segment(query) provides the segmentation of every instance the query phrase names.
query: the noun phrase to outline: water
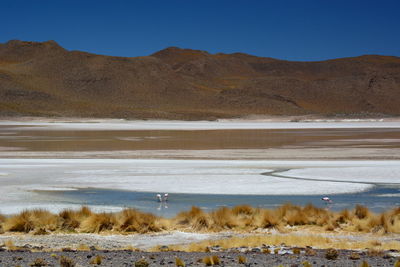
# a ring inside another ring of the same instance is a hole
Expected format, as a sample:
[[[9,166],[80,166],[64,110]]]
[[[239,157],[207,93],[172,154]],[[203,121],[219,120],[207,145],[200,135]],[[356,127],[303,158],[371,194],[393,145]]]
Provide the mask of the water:
[[[390,197],[396,195],[400,196],[400,187],[392,187],[376,186],[371,190],[364,192],[348,194],[334,194],[328,196],[333,200],[332,204],[326,205],[321,199],[322,196],[308,195],[267,195],[263,196],[259,195],[221,195],[199,194],[170,194],[168,203],[161,203],[157,202],[155,197],[158,192],[136,192],[120,190],[111,190],[90,188],[73,191],[40,191],[38,193],[50,200],[65,204],[83,204],[99,206],[118,206],[128,208],[134,208],[146,212],[153,213],[160,216],[171,217],[184,210],[189,210],[193,205],[209,211],[223,206],[230,207],[247,204],[254,207],[267,208],[275,208],[283,204],[288,203],[299,205],[305,205],[310,203],[318,207],[324,208],[328,208],[335,211],[354,208],[356,204],[368,206],[373,212],[381,212],[388,209],[400,206],[400,197]]]

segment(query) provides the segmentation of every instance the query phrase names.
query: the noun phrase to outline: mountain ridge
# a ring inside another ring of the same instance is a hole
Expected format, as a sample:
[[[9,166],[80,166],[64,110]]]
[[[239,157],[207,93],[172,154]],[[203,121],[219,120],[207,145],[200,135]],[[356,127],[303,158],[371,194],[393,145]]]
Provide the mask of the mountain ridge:
[[[311,62],[282,60],[239,53],[226,54],[222,53],[211,54],[206,51],[171,47],[158,51],[148,56],[136,57],[119,57],[99,55],[78,51],[68,51],[54,41],[34,42],[13,40],[0,45],[0,116],[58,116],[175,119],[210,119],[238,117],[252,115],[306,115],[310,114],[325,115],[343,114],[348,115],[363,114],[400,115],[400,58],[393,56],[367,55]]]

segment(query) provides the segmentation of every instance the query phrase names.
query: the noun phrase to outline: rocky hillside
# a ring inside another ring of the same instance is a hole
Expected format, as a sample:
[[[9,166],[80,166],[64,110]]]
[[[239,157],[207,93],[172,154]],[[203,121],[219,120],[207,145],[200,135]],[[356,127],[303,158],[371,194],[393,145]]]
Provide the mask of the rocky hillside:
[[[0,116],[70,116],[138,118],[191,119],[210,119],[226,117],[235,117],[253,114],[295,115],[316,114],[325,115],[342,114],[346,115],[379,114],[400,115],[400,57],[393,57],[372,55],[315,62],[294,62],[253,56],[241,53],[227,54],[212,54],[202,51],[171,47],[148,56],[134,58],[105,56],[76,51],[67,51],[54,41],[42,42],[13,41],[0,45]]]

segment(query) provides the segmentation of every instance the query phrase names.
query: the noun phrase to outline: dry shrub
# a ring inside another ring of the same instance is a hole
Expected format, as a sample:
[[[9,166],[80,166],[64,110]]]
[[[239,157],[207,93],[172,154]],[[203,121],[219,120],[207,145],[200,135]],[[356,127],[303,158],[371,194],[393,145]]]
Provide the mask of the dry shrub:
[[[157,217],[151,214],[145,213],[140,212],[134,209],[125,209],[117,215],[117,224],[116,229],[117,231],[126,232],[148,233],[149,232],[157,232],[161,230],[161,228],[157,226]]]
[[[34,260],[30,265],[30,266],[39,267],[43,266],[47,266],[49,264],[42,258],[38,258]]]
[[[90,249],[87,245],[83,244],[80,244],[77,248],[78,251],[90,251]]]
[[[328,223],[328,224],[324,226],[324,230],[327,231],[334,231],[336,227],[331,223]]]
[[[287,224],[292,226],[295,225],[304,225],[306,221],[306,219],[303,215],[301,211],[301,207],[295,206],[291,205],[293,204],[287,203],[277,209],[283,221]]]
[[[338,257],[338,251],[336,249],[330,248],[328,249],[327,249],[325,254],[325,258],[329,260],[336,260]]]
[[[364,261],[358,266],[363,267],[368,267],[371,266],[367,263],[369,262]]]
[[[376,249],[368,249],[367,254],[370,257],[383,257],[385,255],[384,251]]]
[[[303,267],[312,267],[312,264],[307,261],[305,261],[302,263]]]
[[[355,252],[351,252],[350,256],[349,254],[349,259],[354,260],[359,260],[361,258],[360,254]]]
[[[400,233],[400,208],[396,208],[394,209],[381,215],[381,223],[385,231],[385,233]]]
[[[26,210],[17,215],[11,217],[4,223],[4,227],[5,231],[24,232],[28,232],[34,229],[34,227],[33,223],[30,218],[30,212]]]
[[[177,267],[185,267],[186,265],[184,261],[178,257],[175,258],[175,263]]]
[[[252,215],[254,213],[254,209],[251,206],[247,205],[239,205],[241,206],[237,206],[233,208],[232,207],[232,212],[235,216],[244,215]]]
[[[207,229],[210,227],[210,223],[209,219],[206,215],[202,215],[195,218],[192,223],[192,228],[199,231]]]
[[[287,203],[282,206],[276,210],[279,218],[287,224],[292,226],[297,225],[321,225],[319,226],[325,225],[330,221],[330,217],[328,212],[326,210],[316,207],[311,204],[307,204],[305,207],[295,206],[289,203]]]
[[[202,260],[202,261],[206,266],[210,266],[214,265],[213,259],[211,257],[207,256],[208,257],[204,257]]]
[[[149,263],[144,259],[140,259],[139,261],[135,262],[135,267],[148,267],[149,265]]]
[[[310,248],[306,248],[305,253],[306,256],[316,256],[317,252],[313,249]]]
[[[184,211],[177,214],[176,219],[177,220],[179,224],[186,225],[190,223],[192,219],[205,214],[200,208],[194,206],[193,205],[189,211]]]
[[[76,264],[75,263],[72,259],[64,256],[61,256],[61,257],[59,262],[61,267],[75,267]]]
[[[26,210],[17,215],[15,215],[7,219],[4,224],[4,229],[7,231],[19,232],[23,232],[27,233],[33,230],[38,229],[48,230],[53,231],[57,229],[59,221],[59,217],[45,210],[38,209],[36,210],[32,210],[30,211]]]
[[[212,227],[216,230],[227,229],[231,229],[238,225],[230,209],[226,207],[222,207],[211,213],[211,217],[213,222]]]
[[[101,265],[103,258],[102,256],[98,255],[97,256],[91,259],[90,264],[97,265]]]
[[[397,260],[394,265],[394,267],[400,267],[400,260]]]
[[[356,205],[354,212],[354,215],[359,219],[364,219],[369,215],[369,211],[367,207],[360,205]]]
[[[214,265],[220,265],[221,262],[218,256],[216,255],[214,255],[210,258],[212,258],[213,264]]]
[[[307,204],[303,209],[302,207],[302,212],[301,212],[306,219],[306,224],[317,225],[321,226],[325,225],[330,222],[330,218],[329,214],[325,209],[319,208],[316,207],[311,204]]]
[[[61,229],[70,231],[75,230],[79,228],[82,221],[93,214],[91,210],[88,207],[84,206],[79,210],[77,211],[69,209],[64,210],[59,213],[59,217],[61,218]]]
[[[350,210],[344,209],[346,210],[342,210],[339,214],[335,220],[336,223],[341,224],[348,223],[351,219],[351,215],[349,211]]]
[[[277,213],[270,210],[263,210],[262,213],[262,218],[261,225],[259,225],[263,228],[270,228],[274,227],[278,225],[280,221],[280,219],[277,214]]]
[[[267,254],[271,254],[271,250],[268,248],[266,248],[262,250],[262,253]]]
[[[15,246],[12,240],[8,240],[4,242],[5,247],[9,250],[15,250],[19,248]]]
[[[245,256],[239,255],[238,258],[238,263],[241,264],[246,264],[247,260]]]
[[[292,250],[293,254],[298,255],[301,253],[301,249],[296,247],[297,248],[293,248]]]
[[[209,217],[206,213],[199,208],[193,206],[190,211],[186,212],[180,212],[174,219],[178,225],[183,226],[187,226],[193,229],[193,230],[200,231],[209,229],[209,228],[211,224]]]
[[[110,230],[112,230],[115,223],[116,222],[115,215],[111,213],[107,213],[103,212],[104,213],[92,214],[84,220],[82,222],[80,228],[83,232],[92,233],[99,233],[103,231]]]

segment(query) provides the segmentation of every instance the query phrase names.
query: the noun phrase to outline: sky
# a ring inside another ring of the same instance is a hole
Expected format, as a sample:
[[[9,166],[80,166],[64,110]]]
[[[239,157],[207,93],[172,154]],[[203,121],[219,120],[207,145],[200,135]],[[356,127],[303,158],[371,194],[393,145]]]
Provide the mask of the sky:
[[[131,57],[148,55],[170,46],[203,50],[213,53],[228,53],[241,52],[259,56],[301,61],[312,61],[369,54],[400,56],[400,0],[278,0],[274,1],[240,0],[150,0],[136,1],[108,0],[0,0],[0,44],[15,39],[30,41],[39,41],[54,40],[68,50],[79,50],[99,54]]]

